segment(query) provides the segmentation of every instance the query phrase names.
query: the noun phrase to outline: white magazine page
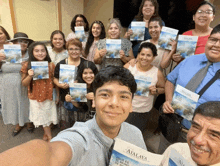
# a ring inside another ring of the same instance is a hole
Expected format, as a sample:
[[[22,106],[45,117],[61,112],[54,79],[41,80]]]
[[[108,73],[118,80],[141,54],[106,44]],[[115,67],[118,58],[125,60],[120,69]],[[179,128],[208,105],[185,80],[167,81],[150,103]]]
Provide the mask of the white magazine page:
[[[3,45],[4,49],[4,53],[6,57],[6,60],[5,61],[7,64],[12,63],[21,63],[22,61],[21,45],[19,44],[5,44]]]
[[[75,73],[75,67],[74,65],[60,64],[59,79],[59,83],[69,83],[67,84],[71,83],[74,83]]]
[[[129,143],[118,138],[115,139],[115,144],[112,153],[109,166],[159,166],[163,158],[163,155],[155,154],[147,151],[130,143]]]
[[[106,58],[120,58],[120,56],[119,52],[121,49],[121,39],[106,39],[106,48],[107,52],[106,54]]]
[[[192,120],[193,114],[195,110],[199,97],[199,95],[183,87],[178,84],[177,85],[175,89],[171,105],[172,105],[172,107],[175,111],[177,113],[186,119],[190,121]]]
[[[161,32],[159,39],[158,44],[161,48],[171,50],[171,45],[168,43],[171,42],[171,40],[176,40],[177,35],[179,30],[163,26]]]
[[[133,32],[134,33],[130,36],[130,40],[133,41],[137,40],[142,41],[144,40],[145,30],[145,26],[146,22],[142,21],[132,21],[131,24],[131,28]]]
[[[148,97],[149,95],[149,86],[150,86],[152,81],[152,77],[142,76],[135,76],[135,80],[137,85],[137,92],[136,90],[135,95],[139,96],[143,96]]]
[[[177,50],[176,53],[181,55],[184,58],[186,58],[192,55],[194,55],[195,52],[198,39],[198,36],[193,36],[179,35],[178,38],[177,46]]]
[[[31,69],[35,70],[34,71],[34,73],[33,80],[46,79],[50,78],[49,77],[48,61],[32,61],[31,64]]]
[[[75,32],[76,38],[77,38],[82,42],[86,42],[87,39],[85,35],[84,26],[75,26],[74,29],[75,27]]]
[[[85,83],[71,83],[69,84],[70,94],[71,98],[72,96],[72,101],[79,102],[87,102],[87,97],[86,99],[87,91],[87,84]]]

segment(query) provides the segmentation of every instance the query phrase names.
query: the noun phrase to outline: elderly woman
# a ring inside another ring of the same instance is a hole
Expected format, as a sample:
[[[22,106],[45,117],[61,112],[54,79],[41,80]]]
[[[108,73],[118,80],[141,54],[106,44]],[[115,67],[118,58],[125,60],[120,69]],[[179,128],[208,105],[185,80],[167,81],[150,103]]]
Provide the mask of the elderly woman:
[[[138,13],[133,21],[142,21],[146,22],[145,27],[145,31],[144,40],[147,40],[151,38],[150,33],[149,35],[148,25],[149,25],[148,23],[151,17],[154,16],[159,16],[159,5],[157,1],[158,0],[143,0],[139,8],[139,12]],[[138,49],[140,45],[140,42],[133,42],[133,51],[135,58],[137,55]],[[131,28],[131,23],[129,26],[129,30],[126,32],[124,37],[129,39],[133,32],[130,28]],[[165,24],[162,20],[162,25],[164,26]]]
[[[27,61],[29,57],[27,49],[29,45],[34,40],[29,39],[26,33],[19,32],[15,34],[14,33],[14,38],[8,41],[13,42],[13,44],[21,44],[22,62],[20,63],[12,63],[8,64],[4,63],[2,66],[2,85],[1,83],[2,89],[2,114],[3,120],[5,124],[11,124],[16,125],[16,126],[13,132],[13,136],[15,136],[20,133],[24,124],[27,123],[27,128],[27,130],[31,133],[33,132],[34,128],[33,124],[32,123],[28,123],[27,122],[29,122],[29,102],[27,94],[27,88],[21,85],[21,76],[20,72],[21,68],[25,61]]]
[[[183,35],[196,36],[198,36],[197,47],[196,45],[195,55],[198,54],[204,53],[205,51],[205,46],[207,42],[209,37],[212,30],[211,26],[210,28],[210,23],[214,20],[215,14],[215,8],[210,2],[204,1],[200,3],[194,12],[193,16],[193,20],[195,24],[195,28],[183,33]],[[173,60],[179,63],[183,58],[179,55],[181,54],[174,54],[173,56]]]
[[[121,30],[121,25],[119,20],[117,19],[111,19],[110,21],[107,29],[108,33],[108,39],[121,39],[121,49],[119,53],[120,54],[120,58],[106,58],[106,56],[105,56],[107,52],[106,47],[106,39],[102,39],[98,42],[96,51],[94,59],[94,61],[96,64],[100,64],[100,66],[101,68],[106,67],[109,65],[122,66],[130,60],[134,58],[132,50],[132,44],[129,40],[122,38],[120,38]]]
[[[66,39],[67,42],[68,40],[76,38],[75,31],[75,27],[80,26],[84,26],[85,36],[88,37],[89,25],[89,24],[85,16],[81,14],[78,14],[74,16],[71,22],[71,28],[72,32],[69,34],[68,35]]]
[[[61,121],[61,128],[63,129],[67,127],[70,127],[68,123],[69,123],[69,119],[67,111],[63,108],[63,102],[65,101],[65,97],[69,92],[69,85],[66,83],[59,83],[59,77],[60,65],[63,64],[72,65],[76,67],[76,71],[80,69],[84,61],[86,61],[85,59],[81,58],[82,50],[82,43],[77,39],[72,39],[67,42],[66,46],[68,53],[68,57],[58,63],[57,64],[55,68],[54,77],[54,82],[59,88],[60,102],[61,104],[59,113],[58,117]],[[67,125],[69,126],[64,126]]]

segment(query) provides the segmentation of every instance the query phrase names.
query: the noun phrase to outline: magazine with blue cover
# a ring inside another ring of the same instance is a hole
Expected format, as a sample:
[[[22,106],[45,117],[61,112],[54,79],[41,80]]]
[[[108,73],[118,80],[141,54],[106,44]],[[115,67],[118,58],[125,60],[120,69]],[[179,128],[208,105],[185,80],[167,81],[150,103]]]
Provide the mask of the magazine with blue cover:
[[[171,28],[163,26],[161,31],[158,43],[159,46],[164,49],[171,50],[172,46],[169,44],[171,41],[171,39],[176,40],[177,35],[179,30],[178,30]]]
[[[150,86],[152,81],[152,77],[140,76],[135,76],[135,80],[137,85],[137,92],[136,90],[135,95],[139,96],[143,96],[148,97],[149,95],[149,86]]]
[[[59,83],[69,83],[67,84],[72,83],[74,83],[75,74],[76,74],[75,72],[76,70],[74,65],[60,64],[59,79]]]
[[[85,26],[78,26],[76,27],[75,25],[75,32],[76,38],[77,38],[82,42],[86,42],[87,40],[87,38],[85,34],[84,27]]]
[[[194,55],[195,52],[198,39],[198,36],[193,36],[179,35],[178,38],[177,49],[176,53],[181,55],[184,58],[188,57],[192,55]]]
[[[193,114],[195,110],[199,97],[199,95],[177,84],[177,85],[174,92],[173,98],[171,104],[172,107],[175,111],[178,114],[189,121],[192,121]]]
[[[145,26],[146,22],[142,21],[132,21],[131,24],[131,28],[133,32],[134,33],[130,36],[130,40],[133,41],[137,40],[141,41],[141,40],[143,41],[144,40],[145,30]]]
[[[106,54],[106,58],[120,58],[120,56],[119,52],[121,49],[121,39],[106,39],[106,48],[107,52]]]
[[[170,155],[169,158],[168,166],[192,166],[185,158],[174,149],[171,149]]]
[[[70,96],[72,97],[72,101],[79,102],[87,102],[87,97],[86,99],[87,91],[87,87],[86,83],[71,83],[69,84]]]
[[[116,138],[110,161],[109,166],[159,166],[163,158],[163,155],[162,155],[151,153],[147,151],[128,142],[122,140],[118,138]]]
[[[3,45],[4,49],[4,53],[6,57],[6,63],[21,63],[22,61],[21,45],[19,44],[15,44],[11,45],[9,44],[5,44]]]
[[[35,70],[34,71],[34,73],[33,80],[46,79],[50,78],[49,77],[48,61],[32,61],[31,64],[31,69]]]

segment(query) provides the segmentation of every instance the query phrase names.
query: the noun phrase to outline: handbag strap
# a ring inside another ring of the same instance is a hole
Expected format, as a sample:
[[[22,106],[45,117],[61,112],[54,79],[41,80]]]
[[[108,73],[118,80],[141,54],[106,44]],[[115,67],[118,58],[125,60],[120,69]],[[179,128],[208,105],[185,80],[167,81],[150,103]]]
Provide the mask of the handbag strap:
[[[215,74],[215,76],[201,89],[198,94],[200,95],[200,98],[206,90],[219,78],[220,78],[220,68]]]

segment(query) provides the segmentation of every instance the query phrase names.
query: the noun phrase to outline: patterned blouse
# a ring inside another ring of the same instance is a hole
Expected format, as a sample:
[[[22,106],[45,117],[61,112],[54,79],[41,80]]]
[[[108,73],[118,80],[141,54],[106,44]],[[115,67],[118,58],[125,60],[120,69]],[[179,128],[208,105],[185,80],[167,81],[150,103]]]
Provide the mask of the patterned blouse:
[[[106,58],[105,55],[100,65],[101,68],[106,67],[110,65],[119,66],[123,66],[124,64],[122,60],[118,58]],[[122,38],[121,41],[121,50],[123,50],[126,56],[129,56],[129,52],[132,48],[132,44],[129,40]],[[106,39],[100,39],[98,42],[97,46],[98,50],[105,49],[106,47]]]
[[[54,85],[53,83],[54,73],[55,65],[52,63],[50,63],[49,68],[49,79],[45,79],[35,80],[32,82],[33,87],[32,88],[32,92],[30,92],[30,84],[28,87],[28,95],[29,99],[33,100],[37,100],[38,102],[42,102],[48,99],[51,100],[53,100],[53,89]],[[22,66],[21,71],[21,72],[27,74],[28,72],[28,62],[27,62]]]

